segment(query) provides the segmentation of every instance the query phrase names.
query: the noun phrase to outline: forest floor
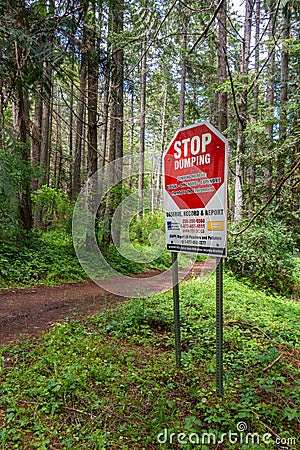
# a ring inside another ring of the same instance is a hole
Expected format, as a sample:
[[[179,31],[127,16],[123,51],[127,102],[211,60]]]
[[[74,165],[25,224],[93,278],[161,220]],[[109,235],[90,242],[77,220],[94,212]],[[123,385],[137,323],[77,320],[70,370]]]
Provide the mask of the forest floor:
[[[109,292],[109,280],[106,280],[107,291],[90,280],[85,283],[65,284],[51,287],[47,286],[39,286],[27,288],[17,288],[5,290],[0,290],[0,344],[7,344],[31,336],[37,337],[50,328],[54,323],[65,320],[81,320],[90,315],[95,314],[105,308],[113,307],[129,299],[113,294]],[[208,265],[205,261],[196,262],[193,267],[188,276],[198,276],[212,271],[215,267],[215,259],[211,258]],[[136,277],[143,278],[150,278],[160,273],[158,270],[152,270],[134,276]],[[157,290],[163,291],[168,285],[167,281],[160,280],[160,285]],[[116,280],[111,279],[112,287]]]

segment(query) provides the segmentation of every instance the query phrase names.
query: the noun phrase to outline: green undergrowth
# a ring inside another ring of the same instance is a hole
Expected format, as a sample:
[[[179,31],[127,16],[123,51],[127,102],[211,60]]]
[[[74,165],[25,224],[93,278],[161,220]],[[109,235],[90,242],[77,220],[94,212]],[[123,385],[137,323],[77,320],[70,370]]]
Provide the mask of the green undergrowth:
[[[243,223],[244,231],[240,233],[240,227],[235,224],[230,224],[230,232],[228,236],[228,258],[226,261],[226,268],[234,273],[239,279],[266,290],[275,291],[283,295],[299,296],[300,290],[299,275],[300,271],[297,262],[297,234],[293,233],[290,227],[269,216],[265,216],[254,222],[250,227]]]
[[[55,326],[39,340],[29,340],[19,344],[2,347],[0,415],[1,419],[0,446],[2,450],[23,449],[79,449],[167,449],[171,448],[194,449],[257,449],[299,448],[300,416],[300,303],[248,287],[225,274],[224,287],[224,398],[220,399],[215,394],[215,285],[213,276],[182,282],[180,289],[181,300],[182,366],[179,371],[175,366],[172,294],[168,292],[146,299],[133,299],[116,308],[106,310],[80,323],[75,317]]]
[[[72,241],[72,235],[64,230],[55,229],[47,232],[38,232],[27,235],[15,235],[8,239],[0,240],[0,288],[21,287],[40,285],[53,285],[63,283],[73,283],[82,282],[87,280],[87,276],[79,262],[74,249]],[[114,246],[111,246],[104,256],[110,266],[120,273],[127,275],[142,272],[152,268],[162,270],[170,267],[171,257],[169,252],[164,251],[156,257],[152,258],[150,262],[140,263],[121,255]],[[94,268],[96,262],[95,255],[89,254],[86,256],[91,259],[90,266]],[[138,251],[142,254],[148,251],[147,247],[140,245]],[[104,268],[100,275],[106,278],[107,272]],[[99,277],[99,270],[97,274]]]
[[[44,233],[34,233],[26,235],[16,235],[4,241],[0,241],[0,288],[5,288],[18,286],[22,287],[42,284],[45,285],[52,285],[60,283],[81,282],[86,280],[86,276],[77,259],[72,243],[72,236],[68,233],[62,230],[57,230]]]

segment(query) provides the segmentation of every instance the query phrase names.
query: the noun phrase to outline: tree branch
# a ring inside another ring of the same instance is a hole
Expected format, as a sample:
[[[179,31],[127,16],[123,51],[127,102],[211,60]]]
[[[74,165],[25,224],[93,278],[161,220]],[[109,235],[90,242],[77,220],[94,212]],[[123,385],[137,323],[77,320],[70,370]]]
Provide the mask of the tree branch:
[[[266,367],[262,370],[265,371],[266,371],[274,366],[280,359],[283,355],[282,352],[279,356]]]
[[[229,77],[230,80],[231,90],[233,98],[234,107],[238,121],[242,123],[243,123],[243,119],[240,116],[238,108],[234,85],[230,68],[227,55],[226,49],[223,48],[224,53],[225,55],[225,59]]]
[[[138,61],[130,71],[128,72],[127,77],[131,74],[140,63],[144,57],[148,52],[152,44],[156,38],[163,25],[168,17],[171,13],[177,2],[177,0],[174,0],[174,1],[170,8],[165,15],[163,19],[159,25],[154,35],[150,41],[149,45],[148,45]]]
[[[218,4],[216,9],[214,13],[204,30],[194,44],[189,53],[190,54],[193,52],[196,47],[204,37],[206,37],[210,27],[217,16],[218,13],[222,5],[224,0],[220,0],[219,4]]]

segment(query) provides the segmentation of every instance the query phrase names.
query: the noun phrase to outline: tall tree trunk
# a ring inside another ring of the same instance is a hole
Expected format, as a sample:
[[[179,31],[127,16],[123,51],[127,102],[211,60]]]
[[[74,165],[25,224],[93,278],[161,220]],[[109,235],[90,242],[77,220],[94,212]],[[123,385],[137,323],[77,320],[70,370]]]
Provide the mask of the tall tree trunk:
[[[291,6],[288,1],[283,7],[282,28],[282,38],[281,63],[281,78],[280,101],[280,127],[279,132],[280,136],[280,140],[282,143],[286,139],[287,123],[288,90],[289,72],[289,59],[288,46],[287,42],[290,36],[291,22],[290,24],[291,16],[291,11],[290,13]],[[279,153],[277,156],[277,182],[280,182],[284,173],[283,154]]]
[[[27,231],[31,231],[33,224],[31,197],[31,182],[30,149],[30,127],[31,123],[29,105],[29,97],[28,90],[23,80],[23,74],[28,68],[27,56],[21,46],[17,39],[14,43],[14,62],[17,69],[13,76],[15,79],[15,94],[13,100],[12,112],[13,120],[13,125],[16,137],[16,150],[21,161],[22,165],[22,176],[20,177],[18,189],[18,217],[21,228]],[[18,13],[17,17],[13,16],[13,21],[18,29],[26,30],[27,26],[27,22],[26,5],[24,0],[20,1],[17,9]],[[2,90],[1,86],[1,113],[3,105]]]
[[[218,79],[219,86],[226,82],[227,78],[226,61],[227,34],[226,19],[227,0],[223,0],[223,2],[219,12],[218,19]],[[221,132],[224,132],[227,128],[227,93],[220,90],[218,97],[218,127]]]
[[[123,49],[120,45],[116,44],[112,46],[111,67],[110,98],[110,117],[109,140],[109,154],[108,161],[111,162],[123,157],[123,90],[124,68],[124,53]],[[112,241],[111,230],[111,224],[112,218],[115,208],[119,201],[118,189],[114,189],[107,194],[107,203],[105,213],[105,232],[103,233],[102,246],[107,249]],[[121,34],[123,30],[124,10],[124,0],[118,0],[111,8],[111,28],[112,36]],[[110,177],[110,183],[115,184],[116,176],[122,180],[122,167],[120,163],[119,165],[115,166],[116,173],[109,172],[108,177]],[[116,222],[115,237],[115,245],[119,246],[120,235],[117,223]],[[122,182],[117,186],[122,190]]]
[[[15,102],[14,105],[14,126],[20,146],[19,148],[20,154],[24,169],[19,185],[19,192],[18,213],[19,221],[21,228],[27,231],[31,230],[33,225],[31,197],[30,157],[30,141],[29,128],[30,120],[28,90],[19,85],[17,89]],[[20,56],[20,49],[18,48],[16,52],[18,58]]]
[[[144,177],[145,155],[145,129],[146,107],[146,84],[147,66],[146,43],[146,36],[143,40],[142,50],[141,73],[141,84],[140,107],[140,135],[139,158],[140,158],[138,184],[138,192],[141,210],[140,213],[141,217],[143,215],[144,199]]]
[[[260,62],[260,31],[261,9],[261,0],[256,0],[255,5],[256,6],[255,13],[255,76],[258,77]],[[255,110],[259,109],[258,108],[259,102],[258,104],[259,96],[259,85],[257,81],[256,81],[254,86],[253,97],[253,105]]]
[[[244,133],[247,123],[247,106],[248,88],[247,84],[248,80],[249,60],[250,53],[251,31],[252,19],[254,3],[254,0],[246,0],[244,30],[244,35],[242,49],[242,55],[240,72],[241,80],[245,87],[242,91],[238,108],[238,124],[237,147],[236,156],[235,179],[235,193],[234,216],[234,220],[237,224],[241,222],[243,215],[243,193],[242,189],[243,179],[242,157],[244,153]]]
[[[50,138],[49,140],[50,132],[50,117],[51,113],[50,102],[50,95],[46,94],[44,90],[43,97],[44,95],[43,107],[42,126],[41,147],[40,164],[41,174],[39,178],[38,185],[39,189],[43,184],[46,184],[47,178],[47,173],[49,169],[48,165],[49,155],[49,146]]]
[[[57,89],[57,93],[56,118],[56,135],[55,150],[54,171],[53,169],[55,183],[55,187],[58,188],[61,186],[62,162],[63,155],[62,152],[62,134],[60,116],[61,118],[61,105],[59,95],[59,86]]]
[[[52,145],[53,119],[53,114],[54,110],[53,101],[53,95],[51,91],[49,107],[50,109],[49,126],[48,145],[48,158],[47,162],[46,179],[46,184],[49,185],[50,183],[50,163],[52,156]]]
[[[161,128],[161,140],[160,138],[161,144],[160,150],[159,161],[157,171],[157,181],[156,186],[158,194],[157,197],[157,202],[156,207],[160,206],[161,195],[162,183],[162,164],[163,156],[165,149],[166,127],[166,115],[167,97],[167,93],[168,91],[167,86],[166,84],[164,88],[163,107],[162,113]]]
[[[15,97],[13,107],[13,122],[18,144],[17,150],[23,165],[23,172],[19,182],[18,215],[20,227],[27,231],[31,230],[33,225],[31,198],[31,178],[30,155],[30,131],[29,133],[30,123],[29,97],[27,88],[23,86],[22,77],[18,72],[17,76]],[[15,62],[17,68],[21,68],[25,64],[26,66],[26,57],[18,42],[15,42]],[[25,4],[22,0],[20,7],[20,12],[18,20],[24,25],[23,21],[26,22]]]
[[[37,185],[38,189],[47,183],[48,176],[49,172],[49,159],[50,129],[51,103],[51,92],[49,86],[45,87],[43,85],[43,102],[42,111],[41,134],[40,155],[39,166],[40,172]],[[41,227],[42,223],[42,209],[40,205],[36,205],[34,215],[34,227],[37,228]],[[45,72],[49,77],[49,72],[51,72],[51,68],[49,67],[49,63],[44,63],[44,68]]]
[[[82,154],[83,146],[85,145],[84,130],[84,124],[86,104],[86,87],[87,71],[86,60],[85,55],[81,55],[80,78],[79,97],[77,105],[77,110],[76,115],[77,119],[76,128],[75,147],[74,151],[73,172],[72,195],[72,199],[75,200],[77,196],[81,189],[81,172]]]
[[[255,77],[258,78],[259,71],[260,67],[260,31],[261,9],[261,0],[256,0],[255,3],[255,63]],[[249,183],[250,187],[249,206],[249,216],[254,210],[254,195],[253,195],[256,179],[255,158],[256,150],[255,146],[251,146],[250,155],[251,159],[251,163],[249,167]],[[253,105],[255,112],[256,117],[258,117],[259,97],[259,85],[256,79],[253,92]]]
[[[43,103],[42,98],[42,87],[43,86],[39,85],[36,91],[36,99],[35,104],[33,124],[32,133],[32,163],[34,174],[33,172],[32,186],[32,190],[35,191],[38,189],[38,175],[37,171],[39,170],[41,149],[41,142],[42,120]]]
[[[0,149],[3,148],[3,133],[2,129],[4,128],[4,114],[5,104],[6,102],[5,97],[4,84],[2,79],[0,77]],[[0,42],[0,52],[4,54],[3,48],[4,44],[1,40]]]
[[[215,90],[211,93],[209,101],[209,121],[213,126],[217,127],[218,125],[218,95],[215,91]],[[213,73],[205,83],[205,87],[209,89],[211,83],[215,83],[217,82],[217,78]],[[214,67],[216,63],[215,58],[215,56],[212,52],[208,57],[208,64],[212,67]],[[196,87],[198,83],[196,80]],[[196,97],[195,101],[198,98]]]
[[[88,188],[88,207],[91,215],[92,214],[95,206],[95,201],[98,191],[98,183],[96,177],[92,176],[97,172],[98,166],[98,153],[97,149],[98,131],[98,87],[99,65],[99,59],[96,23],[96,5],[93,4],[84,18],[87,34],[87,107],[88,113],[87,122],[88,120],[87,139],[88,143],[87,150]],[[86,240],[87,249],[92,249],[94,244],[94,238],[87,229]],[[98,240],[98,220],[96,220],[95,227],[96,240]]]
[[[188,21],[188,17],[186,13],[184,14],[183,29],[182,47],[181,64],[181,77],[180,100],[180,115],[179,126],[180,128],[184,127],[185,115],[185,111],[186,77],[186,59],[187,39]]]
[[[243,132],[243,128],[240,124],[238,128],[237,147],[237,151],[235,171],[235,193],[234,216],[234,220],[236,223],[240,223],[242,219],[243,211],[243,203],[242,180],[242,173],[241,156],[242,150],[244,146]]]
[[[97,156],[97,125],[98,119],[97,115],[98,93],[98,61],[96,61],[94,55],[94,58],[90,57],[88,65],[88,135],[88,176],[91,177],[97,170],[98,165]]]
[[[52,95],[53,83],[52,76],[53,72],[51,60],[45,60],[43,64],[43,77],[42,92],[43,104],[42,111],[41,134],[40,159],[39,163],[40,175],[38,179],[38,188],[45,184],[49,184],[49,177],[50,173],[49,169],[50,163],[50,156],[51,140],[50,142],[52,119]],[[34,227],[39,228],[42,224],[42,207],[37,204],[35,208],[34,217]],[[46,11],[49,16],[54,16],[55,8],[54,0],[49,0],[46,4]],[[48,35],[49,42],[52,43],[54,38],[52,31]]]
[[[103,98],[102,101],[102,125],[101,144],[100,167],[104,167],[106,163],[107,153],[107,136],[108,132],[109,110],[109,101],[110,79],[110,65],[109,58],[110,60],[109,51],[109,46],[107,52],[107,65],[104,72]]]
[[[100,18],[102,13],[96,10],[96,2],[90,8],[89,14],[88,39],[88,73],[87,77],[88,87],[88,131],[87,135],[88,139],[88,176],[90,177],[95,174],[98,168],[98,89],[99,67],[99,46],[97,32],[97,21],[98,23],[97,14],[99,12]]]
[[[68,192],[70,199],[72,195],[73,175],[73,158],[74,148],[73,150],[74,134],[73,132],[74,126],[74,84],[73,79],[71,80],[70,89],[70,105],[69,128],[69,160],[68,183]],[[72,58],[72,70],[74,70],[74,55]],[[72,54],[74,54],[74,47],[72,44]]]
[[[275,85],[274,83],[275,71],[275,57],[274,38],[276,25],[275,16],[275,4],[274,0],[269,0],[268,5],[270,18],[269,23],[269,40],[268,63],[268,75],[266,96],[267,110],[269,116],[269,120],[270,124],[266,126],[267,144],[267,152],[269,153],[273,143],[273,133],[274,133],[272,121],[274,114]],[[265,198],[267,199],[271,193],[272,185],[272,163],[271,158],[267,158],[266,164],[264,168],[264,176]]]
[[[130,159],[129,178],[128,183],[128,187],[131,191],[133,184],[132,169],[134,158],[134,131],[135,127],[134,106],[134,90],[133,88],[131,93],[130,110],[130,140],[129,145]]]
[[[116,70],[115,77],[116,85],[115,83],[116,93],[115,114],[117,127],[116,128],[116,139],[115,158],[118,159],[123,157],[123,145],[124,123],[124,102],[123,98],[124,94],[123,92],[124,74],[124,51],[122,46],[118,46],[115,52],[115,66]],[[124,15],[124,0],[118,0],[117,4],[119,8],[118,14],[117,25],[117,33],[121,35],[123,31]],[[122,166],[119,166],[120,176],[122,172]]]
[[[106,58],[106,62],[104,70],[103,92],[102,99],[102,112],[101,117],[102,121],[101,126],[101,133],[100,156],[99,166],[103,170],[108,160],[107,155],[108,128],[109,120],[110,83],[110,72],[111,60],[110,62],[111,54],[111,45],[109,41],[107,44]],[[100,218],[105,216],[106,202],[103,198],[99,207],[98,214],[98,221]],[[101,186],[98,188],[101,189]]]
[[[111,66],[110,101],[110,118],[109,141],[109,162],[114,161],[114,160],[123,156],[123,89],[124,53],[123,48],[119,45],[114,45],[112,49]],[[118,0],[113,7],[112,16],[112,33],[118,35],[123,32],[123,18],[124,0]]]

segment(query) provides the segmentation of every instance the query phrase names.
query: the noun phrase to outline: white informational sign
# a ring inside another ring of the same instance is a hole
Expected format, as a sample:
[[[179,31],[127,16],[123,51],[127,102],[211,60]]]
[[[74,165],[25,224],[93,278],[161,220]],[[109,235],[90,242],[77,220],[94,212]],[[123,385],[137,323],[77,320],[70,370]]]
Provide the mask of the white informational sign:
[[[205,121],[178,130],[164,154],[163,159],[163,180],[165,210],[167,250],[175,252],[193,253],[226,258],[227,250],[227,141],[210,123]]]

